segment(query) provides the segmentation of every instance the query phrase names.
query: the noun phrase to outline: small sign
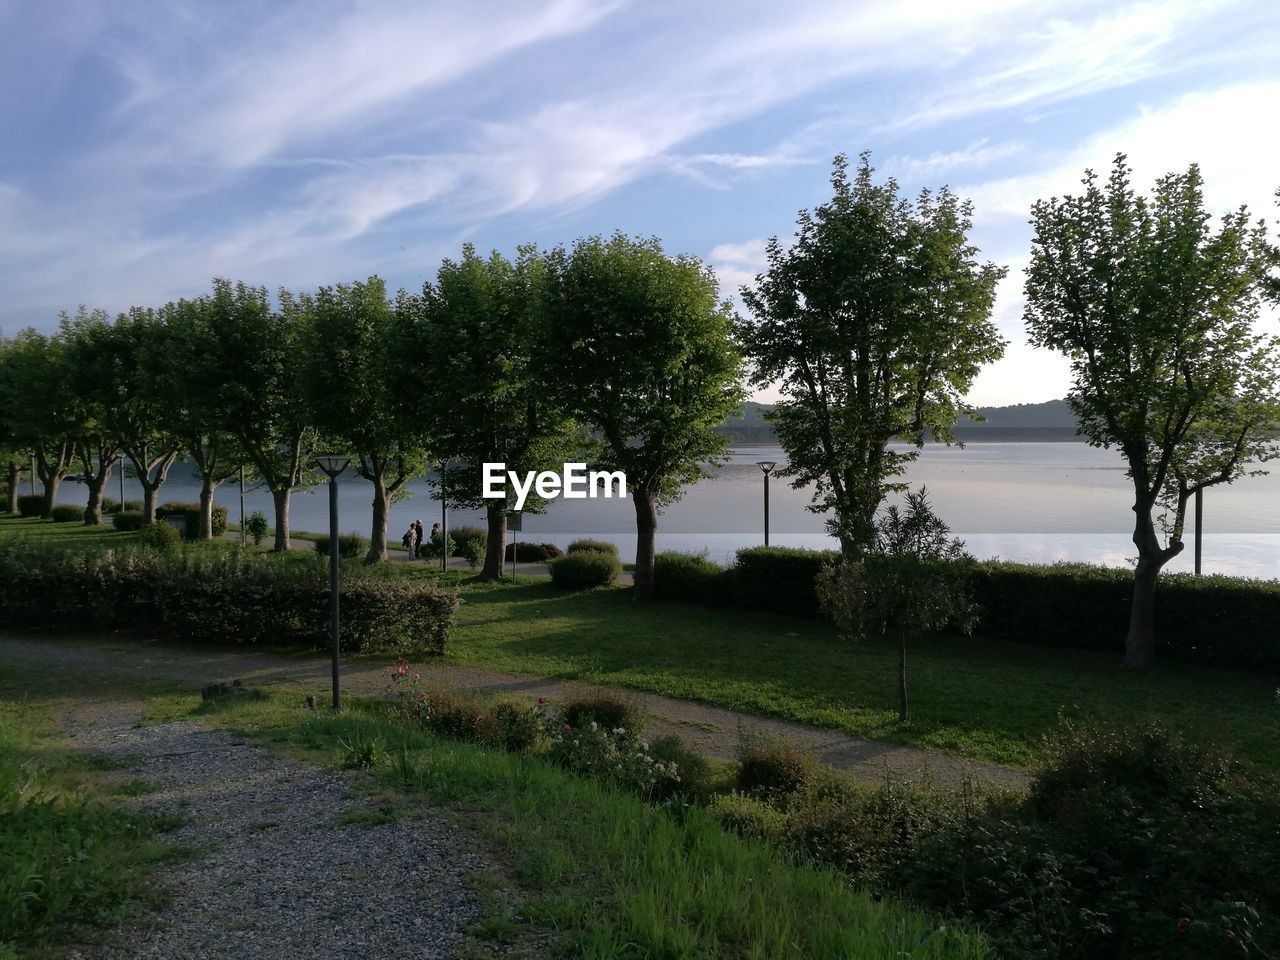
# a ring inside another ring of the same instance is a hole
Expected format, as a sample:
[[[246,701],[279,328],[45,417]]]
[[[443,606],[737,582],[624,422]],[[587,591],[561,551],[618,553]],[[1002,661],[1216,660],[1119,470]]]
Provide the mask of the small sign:
[[[522,532],[522,512],[514,511],[507,513],[507,527],[510,532]]]

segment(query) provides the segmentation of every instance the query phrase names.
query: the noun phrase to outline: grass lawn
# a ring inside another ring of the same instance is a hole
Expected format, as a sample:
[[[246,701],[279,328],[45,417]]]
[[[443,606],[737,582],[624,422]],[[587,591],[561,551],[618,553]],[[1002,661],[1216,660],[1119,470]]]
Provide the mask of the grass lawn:
[[[458,586],[464,601],[447,657],[454,662],[494,669],[621,685],[844,730],[859,736],[931,748],[1021,766],[1032,766],[1043,756],[1039,740],[1060,717],[1129,720],[1159,718],[1190,734],[1225,741],[1245,760],[1267,770],[1280,771],[1280,705],[1275,700],[1276,678],[1165,663],[1144,674],[1122,670],[1117,656],[960,637],[938,637],[915,644],[908,656],[913,719],[908,726],[898,724],[896,705],[896,651],[889,643],[841,641],[830,623],[673,604],[635,605],[626,587],[574,594],[558,592],[544,579],[521,577],[520,584],[477,584],[463,571],[437,572],[431,564],[393,564],[387,574]],[[85,536],[85,545],[131,536],[46,521],[0,519],[0,536],[29,530],[50,537]]]

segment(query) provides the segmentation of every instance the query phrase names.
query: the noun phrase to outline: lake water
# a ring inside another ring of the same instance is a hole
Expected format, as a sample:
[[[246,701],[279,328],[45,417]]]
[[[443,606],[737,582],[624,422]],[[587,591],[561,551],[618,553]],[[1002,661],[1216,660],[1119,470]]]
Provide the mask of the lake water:
[[[1078,443],[973,443],[963,448],[928,445],[905,478],[914,487],[926,485],[936,510],[976,556],[1042,563],[1068,559],[1123,566],[1136,552],[1131,542],[1131,488],[1119,454]],[[717,562],[729,559],[737,548],[763,542],[763,478],[757,460],[786,461],[778,447],[737,447],[717,475],[691,487],[659,517],[658,549],[704,551]],[[1264,578],[1280,577],[1280,475],[1243,478],[1230,486],[1210,488],[1205,495],[1203,570]],[[525,515],[521,538],[565,545],[574,538],[591,535],[617,542],[624,558],[635,553],[634,514],[630,499],[554,501],[544,516]],[[810,494],[774,477],[770,481],[770,539],[772,544],[826,548],[835,544],[824,532],[824,518],[807,510]],[[424,480],[409,484],[410,499],[392,505],[389,535],[394,542],[414,518],[428,526],[439,520],[441,506]],[[339,483],[340,529],[369,534],[371,484],[346,474]],[[294,495],[290,520],[295,530],[324,530],[328,525],[326,488],[322,486]],[[198,499],[198,483],[175,475],[162,489],[161,501]],[[262,489],[247,492],[245,510],[273,515],[270,495]],[[238,486],[234,482],[219,489],[216,502],[228,507],[233,523],[239,512]],[[449,526],[483,523],[479,511],[449,510]],[[1186,550],[1167,569],[1191,570],[1190,515]],[[70,482],[63,487],[61,502],[82,503],[84,490]],[[135,482],[126,480],[127,498],[141,498]],[[110,496],[118,496],[118,480],[113,477]]]

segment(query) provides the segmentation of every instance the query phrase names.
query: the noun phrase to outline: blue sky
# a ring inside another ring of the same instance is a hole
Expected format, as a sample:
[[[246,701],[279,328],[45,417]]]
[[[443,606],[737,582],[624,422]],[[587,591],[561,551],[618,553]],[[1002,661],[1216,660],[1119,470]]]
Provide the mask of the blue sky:
[[[1062,397],[1068,384],[1062,358],[1026,347],[1019,314],[1032,200],[1074,189],[1085,166],[1104,167],[1118,149],[1129,153],[1140,184],[1197,160],[1205,170],[1210,204],[1221,211],[1242,204],[1274,221],[1280,174],[1280,5],[1271,0],[1175,0],[1153,3],[987,0],[877,2],[728,2],[362,3],[0,2],[0,331],[55,328],[58,312],[84,304],[114,311],[204,292],[212,275],[298,290],[380,274],[394,287],[419,288],[466,241],[511,252],[522,241],[551,245],[614,229],[662,236],[669,251],[691,253],[713,263],[727,295],[755,276],[767,236],[791,236],[797,210],[825,200],[831,157],[870,149],[880,173],[897,177],[907,192],[947,183],[975,203],[975,238],[985,257],[1010,267],[995,316],[1010,344],[1006,359],[983,372],[970,397],[981,404]]]

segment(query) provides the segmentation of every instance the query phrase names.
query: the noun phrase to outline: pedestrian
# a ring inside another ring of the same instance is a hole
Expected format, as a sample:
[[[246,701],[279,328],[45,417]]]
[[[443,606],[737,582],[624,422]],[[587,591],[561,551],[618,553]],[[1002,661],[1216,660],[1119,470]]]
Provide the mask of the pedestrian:
[[[412,527],[414,531],[413,545],[412,550],[412,555],[414,559],[418,558],[422,543],[423,537],[423,527],[420,520],[415,520]]]
[[[402,544],[410,553],[410,559],[414,559],[415,553],[414,546],[415,528],[412,522],[401,538]]]

